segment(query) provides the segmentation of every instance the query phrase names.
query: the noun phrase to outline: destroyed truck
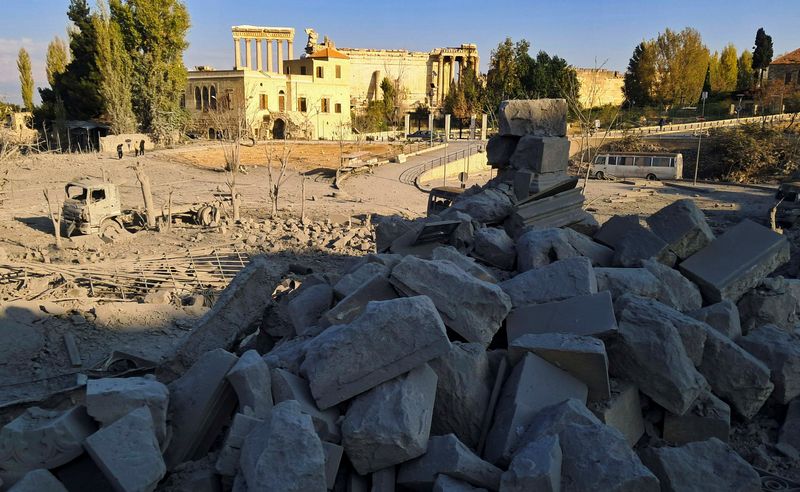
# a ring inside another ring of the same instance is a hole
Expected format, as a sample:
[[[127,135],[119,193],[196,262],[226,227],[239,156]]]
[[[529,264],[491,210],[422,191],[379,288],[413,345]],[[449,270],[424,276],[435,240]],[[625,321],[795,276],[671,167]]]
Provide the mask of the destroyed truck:
[[[777,205],[777,224],[785,228],[790,228],[794,226],[800,225],[800,181],[790,181],[781,184],[776,194]]]
[[[119,190],[117,184],[96,178],[79,178],[68,183],[65,187],[66,198],[63,205],[62,215],[66,230],[66,236],[70,237],[76,230],[83,234],[98,234],[106,240],[115,240],[127,231],[134,232],[144,229],[147,223],[146,212],[135,209],[122,209]],[[171,216],[203,226],[210,226],[219,222],[221,210],[219,202],[173,207],[168,211],[162,211],[161,217]]]

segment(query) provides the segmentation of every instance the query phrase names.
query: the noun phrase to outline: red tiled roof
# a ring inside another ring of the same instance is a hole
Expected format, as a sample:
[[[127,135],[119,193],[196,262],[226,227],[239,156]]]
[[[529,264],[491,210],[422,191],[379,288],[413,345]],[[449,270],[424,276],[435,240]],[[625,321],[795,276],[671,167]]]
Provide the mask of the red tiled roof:
[[[778,57],[777,59],[773,60],[771,64],[800,64],[800,48],[795,50]]]

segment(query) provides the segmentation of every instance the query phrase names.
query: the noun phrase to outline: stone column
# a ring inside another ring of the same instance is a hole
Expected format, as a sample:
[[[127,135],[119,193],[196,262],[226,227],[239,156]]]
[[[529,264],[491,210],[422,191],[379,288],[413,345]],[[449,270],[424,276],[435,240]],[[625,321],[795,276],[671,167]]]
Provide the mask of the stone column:
[[[277,73],[283,73],[283,51],[284,53],[283,45],[283,41],[279,40],[277,44],[278,51],[277,54],[277,59],[278,65],[276,74]]]
[[[444,140],[445,142],[449,142],[450,138],[451,116],[450,114],[446,114],[445,117],[445,121]]]
[[[433,127],[434,117],[432,110],[430,113],[429,111],[428,124],[428,130],[432,132],[433,131]]]
[[[405,115],[404,122],[404,128],[405,132],[404,133],[406,137],[410,132],[410,114],[406,113]]]
[[[476,77],[480,75],[479,68],[479,59],[477,56],[473,56],[472,59],[473,66]]]
[[[273,39],[267,39],[267,55],[266,53],[267,59],[267,72],[274,72],[273,47]]]
[[[235,60],[235,69],[237,70],[241,68],[241,46],[240,39],[238,38],[234,38]]]
[[[263,54],[262,49],[263,39],[256,39],[256,47],[257,69],[259,71],[263,71]]]
[[[454,56],[452,57],[451,58],[449,76],[449,80],[448,89],[455,81],[455,71],[456,57]]]
[[[287,43],[288,51],[287,56],[287,60],[292,60],[293,58],[293,41],[291,40],[290,39]]]
[[[438,62],[438,68],[436,84],[436,88],[437,92],[436,97],[437,104],[441,104],[443,100],[444,90],[442,81],[444,80],[444,56],[440,54]]]
[[[487,114],[483,113],[481,119],[481,140],[486,140],[487,136]]]
[[[252,69],[252,39],[248,38],[245,38],[245,50],[246,62],[246,66],[248,69]]]

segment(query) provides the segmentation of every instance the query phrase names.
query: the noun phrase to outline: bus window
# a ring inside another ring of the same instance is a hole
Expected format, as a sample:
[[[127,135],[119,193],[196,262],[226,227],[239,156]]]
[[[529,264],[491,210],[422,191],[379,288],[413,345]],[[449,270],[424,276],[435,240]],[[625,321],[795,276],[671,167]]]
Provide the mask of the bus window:
[[[634,160],[634,165],[638,167],[642,167],[649,166],[649,162],[650,158],[648,157],[643,157],[639,156],[641,157],[635,157]]]
[[[617,158],[617,165],[620,166],[632,166],[634,163],[634,158],[632,157],[624,157],[620,156],[618,157]]]
[[[607,165],[611,166],[616,165],[617,156],[608,156],[608,158]]]
[[[674,167],[674,165],[671,158],[667,157],[652,157],[652,167]]]
[[[605,165],[605,156],[597,156],[595,159],[595,165]]]

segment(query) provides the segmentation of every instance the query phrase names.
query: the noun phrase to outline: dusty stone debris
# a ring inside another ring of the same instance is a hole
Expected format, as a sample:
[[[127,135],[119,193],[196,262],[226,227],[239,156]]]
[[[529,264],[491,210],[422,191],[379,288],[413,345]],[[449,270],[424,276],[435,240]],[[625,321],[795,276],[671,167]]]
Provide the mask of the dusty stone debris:
[[[593,217],[575,211],[562,142],[567,119],[564,101],[510,101],[500,113],[500,135],[489,144],[490,161],[504,172],[484,188],[466,192],[450,212],[418,221],[383,220],[376,223],[377,250],[356,260],[338,275],[298,274],[272,291],[264,289],[264,262],[252,260],[154,375],[92,379],[68,402],[24,409],[0,429],[0,488],[58,490],[133,490],[311,491],[340,490],[486,490],[507,492],[529,490],[759,490],[759,473],[770,472],[800,480],[800,358],[796,281],[769,276],[789,257],[787,239],[758,224],[747,221],[714,238],[692,202],[668,208],[650,220],[632,216],[611,219],[603,228],[591,227]],[[776,421],[771,431],[760,434],[764,450],[755,455],[736,437],[766,416]],[[450,232],[419,239],[428,224]],[[756,237],[742,263],[742,235]],[[515,173],[528,173],[524,194],[520,188]],[[555,209],[547,198],[570,193]]]

